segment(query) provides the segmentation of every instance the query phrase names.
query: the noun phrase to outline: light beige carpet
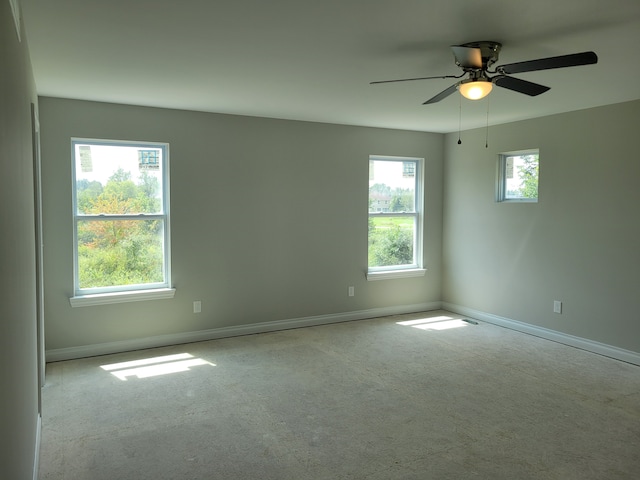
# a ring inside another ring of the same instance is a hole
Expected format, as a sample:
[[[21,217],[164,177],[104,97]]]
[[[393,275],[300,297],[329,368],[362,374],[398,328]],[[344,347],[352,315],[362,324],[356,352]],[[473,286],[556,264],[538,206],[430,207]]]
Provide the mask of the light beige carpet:
[[[458,316],[441,311],[390,317],[235,338],[56,363],[47,366],[39,479],[107,480],[178,479],[377,479],[514,479],[640,479],[640,367],[484,323],[473,325],[460,321]]]

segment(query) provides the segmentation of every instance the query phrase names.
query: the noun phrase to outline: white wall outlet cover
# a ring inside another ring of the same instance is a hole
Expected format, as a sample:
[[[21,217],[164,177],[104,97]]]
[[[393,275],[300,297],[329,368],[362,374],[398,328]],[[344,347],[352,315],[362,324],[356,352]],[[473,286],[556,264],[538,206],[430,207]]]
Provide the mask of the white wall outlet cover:
[[[562,302],[560,301],[554,301],[553,305],[553,309],[554,313],[558,313],[558,314],[562,313]]]

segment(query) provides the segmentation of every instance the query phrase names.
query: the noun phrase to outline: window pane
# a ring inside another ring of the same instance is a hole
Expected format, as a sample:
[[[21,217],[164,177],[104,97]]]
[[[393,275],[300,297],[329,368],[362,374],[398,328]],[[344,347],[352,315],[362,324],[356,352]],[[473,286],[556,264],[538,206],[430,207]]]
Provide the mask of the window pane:
[[[416,161],[396,161],[370,160],[369,169],[369,213],[415,212],[416,166]]]
[[[524,155],[511,155],[505,157],[504,174],[504,199],[536,199],[538,196],[538,177],[539,171],[538,154],[526,154]]]
[[[415,263],[414,254],[415,216],[396,216],[392,217],[380,216],[371,216],[369,218],[368,253],[368,261],[369,267],[380,267],[398,265],[411,265]]]
[[[121,145],[92,145],[77,143],[75,147],[75,166],[77,214],[119,214],[162,213],[162,148],[155,148]]]
[[[164,282],[163,220],[130,219],[132,220],[79,220],[77,228],[78,248],[78,279],[80,289]]]

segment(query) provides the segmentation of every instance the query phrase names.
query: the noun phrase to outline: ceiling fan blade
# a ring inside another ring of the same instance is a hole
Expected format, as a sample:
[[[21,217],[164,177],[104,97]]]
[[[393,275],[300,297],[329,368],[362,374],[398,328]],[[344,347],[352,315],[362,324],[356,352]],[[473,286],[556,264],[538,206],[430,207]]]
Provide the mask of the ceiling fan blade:
[[[481,69],[483,66],[481,50],[480,48],[460,46],[451,46],[456,62],[460,67],[465,68],[477,68]]]
[[[521,93],[531,96],[537,96],[549,90],[551,88],[545,86],[513,77],[505,76],[500,76],[492,78],[492,83],[504,88]]]
[[[438,102],[443,99],[455,92],[460,82],[457,82],[443,91],[428,100],[423,103],[423,105],[432,104]]]
[[[464,74],[457,76],[452,75],[440,76],[420,77],[416,78],[398,79],[392,80],[376,81],[370,82],[371,85],[376,84],[402,82],[420,80],[438,79],[455,78],[461,78]]]
[[[597,63],[598,59],[597,55],[591,51],[586,52],[546,58],[509,64],[498,67],[497,71],[501,73],[511,74],[550,69],[562,68],[567,67],[593,64]]]

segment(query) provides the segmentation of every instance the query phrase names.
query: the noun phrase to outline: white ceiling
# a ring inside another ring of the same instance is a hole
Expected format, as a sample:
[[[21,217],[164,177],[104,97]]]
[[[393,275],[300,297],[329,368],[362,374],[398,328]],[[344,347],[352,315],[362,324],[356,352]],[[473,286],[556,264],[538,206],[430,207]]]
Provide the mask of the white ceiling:
[[[599,64],[515,75],[551,87],[551,91],[534,98],[496,87],[486,101],[462,100],[462,130],[485,125],[488,104],[490,125],[609,104],[640,99],[640,0],[160,0],[21,0],[25,25],[39,95],[234,114],[436,132],[458,131],[460,103],[457,93],[432,106],[421,103],[455,82],[452,78],[371,86],[370,81],[400,78],[458,74],[449,45],[489,39],[504,44],[497,65],[592,50],[599,55]]]

